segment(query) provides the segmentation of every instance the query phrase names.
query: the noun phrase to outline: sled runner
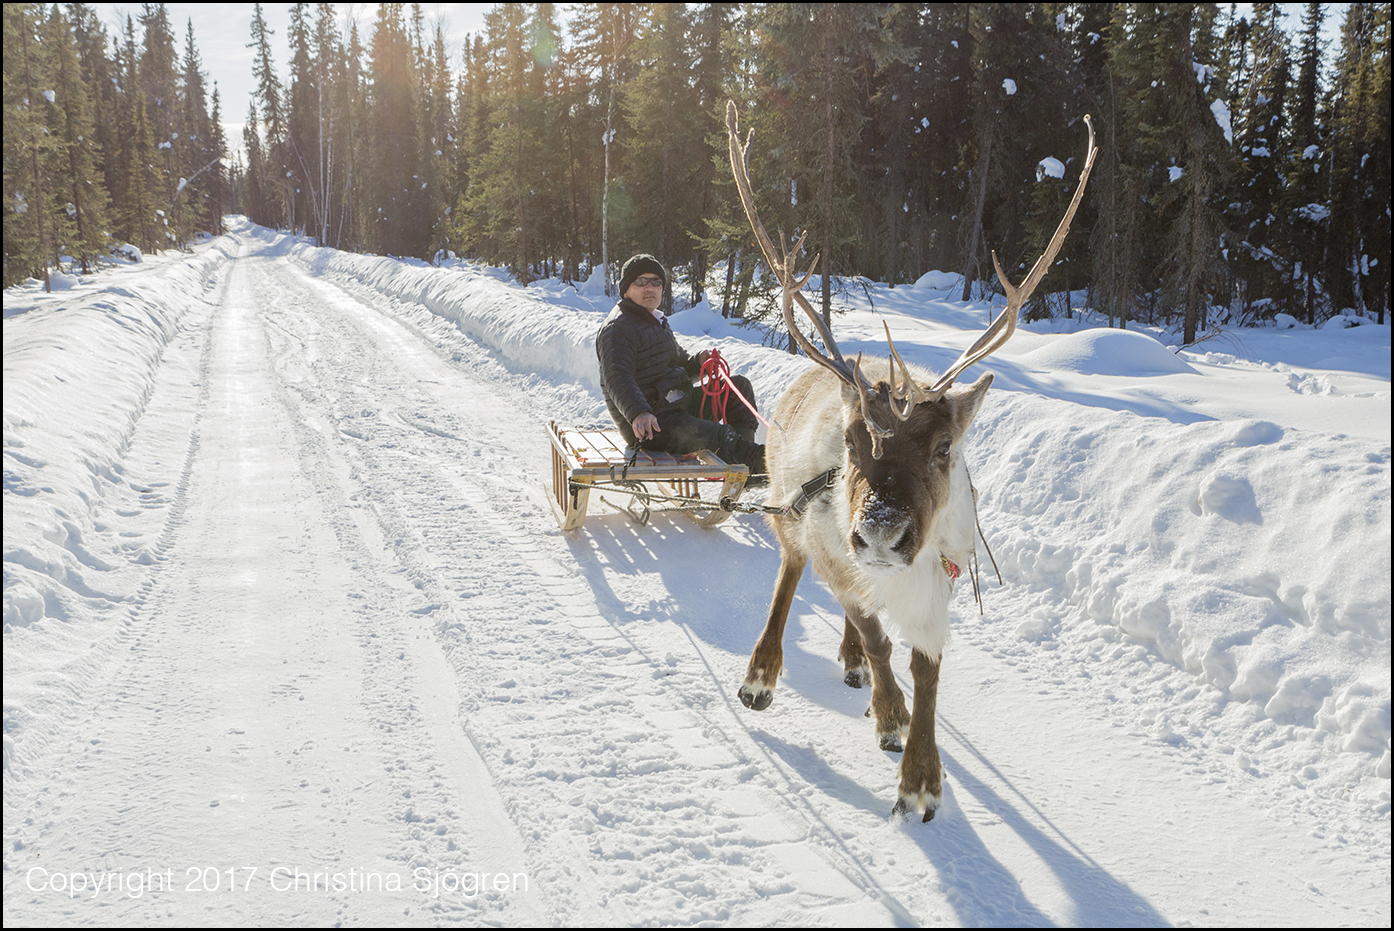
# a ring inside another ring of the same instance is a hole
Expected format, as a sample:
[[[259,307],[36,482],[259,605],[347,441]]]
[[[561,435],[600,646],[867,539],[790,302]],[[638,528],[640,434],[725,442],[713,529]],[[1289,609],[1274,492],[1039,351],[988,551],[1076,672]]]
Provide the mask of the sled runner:
[[[567,532],[583,525],[592,491],[611,493],[617,501],[603,495],[601,499],[643,525],[653,510],[677,510],[687,512],[701,527],[716,526],[728,517],[732,509],[721,507],[723,499],[732,504],[739,499],[749,475],[749,467],[740,463],[727,464],[709,450],[680,455],[629,449],[619,431],[565,429],[550,421],[548,428],[552,449],[552,502],[562,529]]]

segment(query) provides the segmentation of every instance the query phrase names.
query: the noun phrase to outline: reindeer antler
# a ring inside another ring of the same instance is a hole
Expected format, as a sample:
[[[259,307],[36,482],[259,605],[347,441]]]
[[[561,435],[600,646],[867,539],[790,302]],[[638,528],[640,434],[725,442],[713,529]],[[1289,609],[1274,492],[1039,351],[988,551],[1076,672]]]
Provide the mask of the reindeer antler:
[[[801,236],[792,253],[785,249],[782,261],[776,257],[775,249],[758,216],[748,173],[748,154],[751,136],[742,146],[737,127],[736,104],[728,99],[727,116],[729,155],[738,191],[747,216],[766,260],[779,279],[782,291],[781,310],[784,321],[797,345],[813,360],[833,372],[841,380],[858,391],[863,417],[873,441],[873,457],[880,459],[882,438],[893,435],[893,428],[884,427],[873,416],[870,409],[870,401],[875,389],[860,371],[861,354],[853,364],[848,364],[823,320],[799,292],[817,267],[819,256],[815,256],[806,273],[796,283],[793,276],[794,260],[803,245],[806,233]],[[795,321],[792,306],[796,301],[811,321],[832,357],[825,355],[805,336]]]
[[[1019,288],[1013,286],[1004,273],[994,249],[992,254],[997,275],[1008,298],[1008,305],[998,317],[981,335],[928,390],[914,384],[901,361],[901,367],[912,389],[910,393],[914,399],[905,412],[906,417],[917,400],[938,400],[964,370],[1002,347],[1014,333],[1020,310],[1047,272],[1058,254],[1080,202],[1098,150],[1095,144],[1091,117],[1087,113],[1084,117],[1089,133],[1086,161],[1071,202],[1046,249],[1034,264]],[[892,354],[900,362],[892,346]]]
[[[817,255],[804,276],[795,283],[792,272],[794,257],[802,247],[805,236],[801,236],[792,256],[786,249],[782,261],[776,258],[774,247],[759,219],[755,206],[748,173],[749,134],[744,146],[740,143],[734,101],[728,101],[727,118],[730,159],[741,201],[766,260],[782,283],[781,313],[792,337],[808,356],[858,391],[864,420],[873,441],[873,458],[880,458],[882,440],[894,434],[894,427],[885,427],[870,414],[870,398],[877,391],[860,371],[861,354],[851,366],[842,356],[827,326],[799,291],[810,278],[819,261]],[[995,269],[1009,301],[1006,309],[929,389],[918,384],[897,352],[887,324],[883,321],[892,362],[889,380],[890,409],[897,421],[906,422],[917,404],[939,400],[964,370],[1001,348],[1014,334],[1020,310],[1052,265],[1064,241],[1083,194],[1098,151],[1090,116],[1084,117],[1089,133],[1086,161],[1071,202],[1045,251],[1037,260],[1020,287],[1014,287],[1005,276],[994,249],[993,256]],[[813,324],[832,357],[821,353],[797,326],[791,307],[796,301]],[[898,384],[895,369],[899,368],[903,382]]]

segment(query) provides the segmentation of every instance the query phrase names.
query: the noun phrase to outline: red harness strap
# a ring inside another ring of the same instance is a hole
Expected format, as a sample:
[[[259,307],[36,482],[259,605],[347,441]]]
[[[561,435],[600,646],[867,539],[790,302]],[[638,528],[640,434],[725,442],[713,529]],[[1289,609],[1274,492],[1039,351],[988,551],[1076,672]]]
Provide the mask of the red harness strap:
[[[718,350],[712,348],[700,371],[700,384],[704,394],[699,409],[699,416],[703,416],[708,398],[712,399],[713,410],[718,422],[729,423],[726,418],[727,403],[732,392],[748,408],[758,421],[767,427],[776,426],[783,429],[778,423],[766,420],[736,386],[731,379],[729,366],[721,356]]]
[[[704,417],[707,400],[711,399],[715,420],[721,423],[726,423],[726,408],[730,390],[729,366],[716,349],[712,349],[700,369],[700,383],[703,395],[699,410],[699,416]]]

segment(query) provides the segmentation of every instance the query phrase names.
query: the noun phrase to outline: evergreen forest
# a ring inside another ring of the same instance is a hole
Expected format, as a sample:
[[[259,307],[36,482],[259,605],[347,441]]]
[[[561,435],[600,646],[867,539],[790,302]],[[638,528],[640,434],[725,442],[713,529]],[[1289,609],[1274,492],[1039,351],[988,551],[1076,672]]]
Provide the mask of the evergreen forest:
[[[332,4],[294,4],[287,35],[274,36],[257,4],[251,35],[223,39],[249,44],[257,85],[241,141],[224,139],[222,101],[210,91],[191,26],[178,38],[164,4],[146,4],[113,35],[88,4],[4,3],[4,286],[64,270],[86,273],[125,243],[144,251],[184,248],[235,212],[336,248],[436,261],[456,257],[506,267],[523,283],[548,276],[576,282],[644,251],[673,268],[680,305],[705,295],[727,315],[757,319],[771,313],[772,293],[727,166],[726,100],[733,99],[752,138],[749,167],[767,227],[823,256],[820,302],[825,316],[857,278],[908,285],[932,268],[963,275],[963,298],[997,287],[991,251],[1017,280],[1043,250],[1077,183],[1091,114],[1101,152],[1072,235],[1028,310],[1034,317],[1069,314],[1072,290],[1114,326],[1136,321],[1177,327],[1187,343],[1217,324],[1255,324],[1285,313],[1307,324],[1350,313],[1384,322],[1390,299],[1390,3],[1307,4],[1299,23],[1287,24],[1277,4],[1149,3],[498,3],[462,44],[427,26],[420,4],[379,3],[354,22]]]

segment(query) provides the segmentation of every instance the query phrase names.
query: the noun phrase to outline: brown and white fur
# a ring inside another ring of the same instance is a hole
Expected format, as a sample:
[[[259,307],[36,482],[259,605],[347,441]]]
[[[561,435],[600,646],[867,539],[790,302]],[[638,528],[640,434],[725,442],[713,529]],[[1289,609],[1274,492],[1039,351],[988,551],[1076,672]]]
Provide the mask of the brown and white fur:
[[[846,618],[841,653],[848,683],[859,687],[869,669],[880,747],[903,751],[899,796],[892,814],[922,811],[927,822],[942,802],[943,773],[934,737],[935,702],[943,651],[949,635],[948,605],[953,586],[947,565],[967,566],[973,549],[976,524],[972,492],[960,445],[993,379],[989,374],[970,386],[954,388],[956,377],[1010,340],[1022,308],[1056,258],[1080,202],[1097,153],[1090,117],[1087,155],[1075,193],[1052,238],[1019,287],[1012,284],[992,256],[1008,305],[949,369],[936,379],[902,361],[885,329],[892,360],[849,361],[842,356],[828,327],[800,292],[818,266],[816,257],[801,280],[793,272],[804,238],[780,259],[758,216],[747,169],[750,140],[740,143],[734,102],[727,101],[729,158],[739,195],[764,257],[782,285],[781,313],[792,339],[819,365],[800,376],[777,405],[776,418],[788,428],[771,436],[766,452],[773,501],[791,502],[801,487],[836,466],[841,468],[837,480],[800,515],[788,513],[771,517],[781,545],[781,564],[766,626],[752,654],[739,698],[754,711],[768,707],[783,663],[782,641],[790,605],[803,570],[810,559],[844,609]],[[889,667],[891,644],[881,620],[897,626],[912,647],[913,711],[909,711]],[[800,331],[792,311],[797,303],[820,334],[826,354]]]
[[[798,378],[780,400],[775,415],[786,430],[772,432],[767,450],[772,502],[794,500],[802,484],[836,466],[842,469],[834,484],[813,500],[801,516],[779,515],[769,518],[781,544],[781,564],[766,626],[752,654],[739,697],[752,710],[768,708],[782,664],[782,639],[794,591],[809,560],[846,612],[841,656],[848,684],[860,687],[869,677],[880,748],[904,752],[896,814],[923,811],[927,822],[942,802],[942,771],[933,730],[940,663],[949,635],[949,601],[954,587],[943,560],[966,567],[973,551],[976,522],[962,442],[993,378],[989,374],[970,386],[952,389],[936,402],[919,405],[885,442],[882,457],[875,460],[858,393],[826,368],[813,367]],[[912,646],[913,712],[909,711],[890,667],[891,643],[882,623],[894,625]],[[870,410],[888,420],[887,362],[871,359],[863,367],[877,388]],[[916,381],[928,385],[933,377],[912,368]]]

